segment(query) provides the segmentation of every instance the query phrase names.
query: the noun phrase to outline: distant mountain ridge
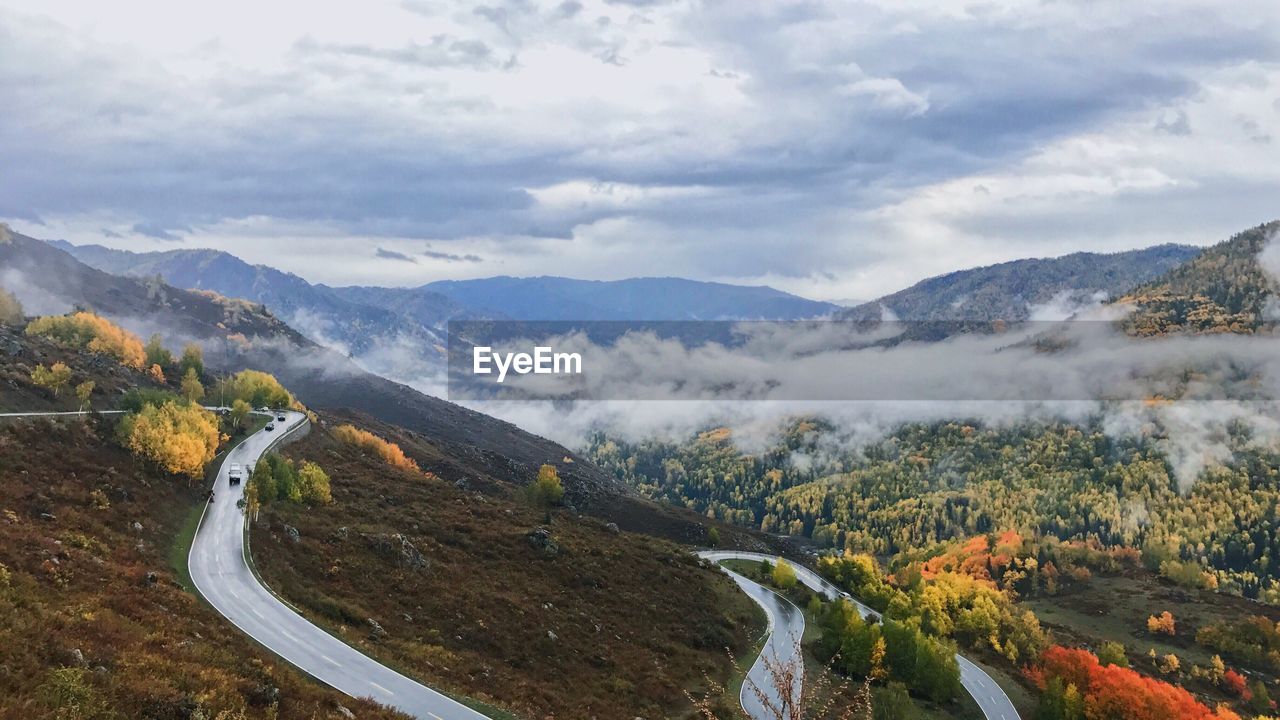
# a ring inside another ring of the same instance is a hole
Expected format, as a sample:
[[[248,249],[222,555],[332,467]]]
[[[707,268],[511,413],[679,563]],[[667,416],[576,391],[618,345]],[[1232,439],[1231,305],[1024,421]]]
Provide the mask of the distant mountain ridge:
[[[1202,250],[1191,246],[1164,244],[1143,249],[1107,254],[1079,252],[1054,258],[1024,259],[954,272],[926,279],[910,287],[845,311],[839,317],[861,321],[881,319],[885,309],[903,321],[935,321],[988,322],[996,320],[1019,321],[1029,319],[1036,306],[1055,304],[1065,307],[1091,302],[1097,296],[1113,299],[1196,257]]]
[[[804,299],[769,287],[752,287],[670,278],[641,278],[617,281],[591,281],[554,277],[522,278],[501,277],[476,280],[436,282],[412,288],[358,286],[338,287],[310,283],[298,276],[264,265],[252,265],[222,250],[184,249],[140,253],[52,240],[52,245],[90,266],[109,273],[137,277],[158,276],[175,287],[205,289],[263,304],[288,324],[314,340],[347,354],[380,375],[412,381],[433,376],[443,362],[449,320],[674,320],[803,319],[827,316],[841,308],[832,304]]]

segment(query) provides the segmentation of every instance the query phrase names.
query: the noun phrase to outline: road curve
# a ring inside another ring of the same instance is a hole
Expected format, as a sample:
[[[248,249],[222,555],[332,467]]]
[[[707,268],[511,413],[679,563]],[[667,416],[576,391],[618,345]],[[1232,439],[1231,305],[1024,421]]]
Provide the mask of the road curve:
[[[752,688],[758,689],[768,699],[769,705],[776,708],[799,705],[804,675],[797,675],[791,688],[779,688],[771,678],[767,665],[770,661],[785,666],[795,660],[799,650],[799,642],[803,637],[805,626],[804,614],[790,601],[771,590],[737,573],[722,567],[740,588],[765,611],[768,622],[766,642],[748,672],[739,694],[740,703],[751,720],[773,720],[778,714],[769,712],[761,698]]]
[[[308,421],[303,413],[284,411],[285,421],[276,421],[274,431],[259,430],[230,452],[220,468],[215,481],[215,500],[205,508],[188,559],[191,577],[200,594],[231,623],[268,649],[322,682],[352,697],[365,697],[423,720],[483,720],[487,717],[371,659],[303,618],[283,603],[258,581],[248,565],[245,544],[245,517],[236,504],[243,494],[243,486],[230,486],[226,472],[232,462],[252,469],[257,460],[283,436],[302,429]]]
[[[958,654],[957,659],[959,665],[961,684],[977,703],[987,720],[1020,720],[1020,716],[1007,695],[991,677],[980,667]],[[829,599],[843,598],[853,603],[864,617],[881,618],[880,613],[858,601],[810,569],[795,563],[791,563],[799,581],[814,591]],[[778,562],[779,556],[741,551],[702,551],[697,555],[713,562],[729,559]],[[801,619],[801,632],[803,632],[803,619]]]

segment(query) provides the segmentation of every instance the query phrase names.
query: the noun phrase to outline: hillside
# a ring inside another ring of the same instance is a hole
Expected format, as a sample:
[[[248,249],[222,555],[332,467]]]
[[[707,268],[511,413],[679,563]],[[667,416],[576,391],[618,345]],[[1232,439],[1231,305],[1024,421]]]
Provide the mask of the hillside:
[[[343,707],[364,719],[404,717],[313,683],[239,633],[229,631],[224,620],[184,589],[171,557],[203,505],[204,489],[160,472],[119,447],[113,439],[115,420],[99,416],[88,421],[0,419],[0,650],[0,718],[16,720],[35,717],[130,718],[272,718],[295,720],[341,717]],[[108,406],[126,389],[153,386],[148,377],[110,362],[0,327],[0,410],[64,410],[76,402],[33,386],[28,373],[38,364],[67,363],[75,383],[94,381],[93,407]]]
[[[439,365],[446,323],[451,319],[471,317],[469,311],[444,296],[427,292],[414,293],[413,305],[399,304],[382,305],[361,301],[356,293],[344,293],[323,285],[312,285],[298,276],[263,265],[251,265],[230,254],[216,250],[196,249],[137,253],[90,245],[79,246],[57,240],[50,243],[88,265],[112,274],[144,278],[162,278],[165,283],[179,288],[211,290],[229,297],[243,298],[270,307],[273,313],[314,340],[359,360],[377,373],[394,377],[411,377],[422,372],[422,367]]]
[[[1064,308],[1093,301],[1098,294],[1104,299],[1113,298],[1155,278],[1197,255],[1200,249],[1187,246],[1167,244],[1144,249],[1108,254],[1080,252],[1054,258],[1026,259],[955,272],[927,279],[905,289],[850,309],[840,317],[860,321],[881,319],[882,307],[903,321],[962,321],[1027,320],[1036,306],[1055,305]]]
[[[1268,270],[1264,252],[1280,228],[1280,220],[1247,230],[1209,248],[1197,257],[1132,290],[1118,300],[1137,308],[1128,322],[1129,331],[1139,335],[1156,335],[1174,332],[1224,332],[1251,333],[1275,318],[1269,315],[1269,304],[1275,291],[1280,263],[1273,261]]]
[[[472,468],[462,467],[413,435],[363,416],[323,414],[320,429],[284,451],[289,457],[321,463],[333,478],[333,505],[311,509],[286,503],[266,508],[252,530],[259,567],[268,583],[313,619],[364,651],[449,690],[514,710],[519,717],[685,717],[690,713],[684,690],[702,692],[704,671],[714,680],[726,682],[730,669],[725,647],[740,655],[749,644],[747,630],[760,627],[754,606],[728,579],[672,543],[621,531],[604,521],[560,509],[544,512]],[[390,467],[337,439],[327,428],[351,422],[396,443],[431,476]],[[365,618],[374,618],[385,633],[371,638]]]

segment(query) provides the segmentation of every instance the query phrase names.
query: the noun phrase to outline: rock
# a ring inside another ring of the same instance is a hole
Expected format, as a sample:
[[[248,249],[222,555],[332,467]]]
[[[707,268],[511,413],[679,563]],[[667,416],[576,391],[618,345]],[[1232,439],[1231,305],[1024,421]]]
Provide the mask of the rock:
[[[335,709],[335,714],[338,716],[347,720],[354,720],[356,717],[354,713],[343,705],[337,705]]]
[[[298,530],[294,527],[286,524],[284,527],[284,531],[291,541],[295,543],[299,543],[301,538]]]
[[[279,688],[267,683],[262,683],[255,686],[246,694],[246,698],[251,705],[262,707],[267,707],[279,702],[280,694]]]
[[[157,573],[153,571],[149,571],[145,576],[144,580],[147,585],[154,585],[158,583],[159,578]]]
[[[546,634],[549,640],[556,641],[558,640],[558,635],[549,629]]]
[[[558,555],[560,549],[557,543],[552,539],[550,530],[544,526],[538,526],[526,534],[526,538],[531,546],[540,551],[544,557],[553,557]]]
[[[80,668],[88,668],[88,663],[85,658],[82,651],[78,648],[73,648],[69,653],[73,666]]]
[[[396,563],[398,567],[414,570],[419,570],[429,567],[429,562],[410,540],[402,534],[397,533],[389,535],[382,534],[366,536],[371,545],[379,555]]]
[[[144,529],[143,525],[139,522],[136,521],[132,523],[132,530],[137,533],[141,533]]]
[[[49,521],[56,521],[57,517],[52,514],[47,512],[41,512],[38,517],[42,520]]]
[[[370,628],[369,639],[372,641],[379,641],[387,636],[388,634],[382,626],[373,618],[367,618],[366,621]]]
[[[613,522],[608,522],[605,526],[605,530],[613,534],[619,534],[620,530],[619,526]]]
[[[470,481],[466,478],[461,478],[454,482],[455,487],[460,490],[467,490],[470,486]]]

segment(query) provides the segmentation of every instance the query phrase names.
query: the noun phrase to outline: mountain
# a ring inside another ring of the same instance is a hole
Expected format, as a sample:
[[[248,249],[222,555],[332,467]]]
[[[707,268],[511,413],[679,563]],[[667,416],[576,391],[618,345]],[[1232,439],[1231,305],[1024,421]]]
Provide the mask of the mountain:
[[[361,302],[354,293],[347,296],[330,287],[312,284],[295,275],[263,265],[251,265],[230,254],[216,250],[198,249],[140,253],[111,249],[96,245],[79,246],[57,240],[53,244],[86,264],[109,273],[139,277],[160,277],[168,284],[183,288],[204,289],[264,304],[287,323],[314,340],[347,354],[376,372],[390,377],[413,378],[422,373],[422,367],[439,365],[447,320],[472,316],[468,310],[444,296],[428,292],[416,293],[415,302],[379,304]]]
[[[838,305],[811,301],[767,287],[748,287],[670,278],[644,278],[604,282],[552,277],[442,281],[415,288],[337,287],[309,283],[298,276],[263,265],[251,265],[228,253],[203,248],[140,253],[53,240],[52,244],[92,267],[117,275],[158,278],[175,287],[206,290],[259,303],[306,336],[351,357],[366,368],[386,377],[414,382],[439,378],[443,364],[449,320],[663,320],[792,319],[820,317],[838,310]]]
[[[674,278],[637,278],[613,281],[592,281],[548,276],[524,278],[502,276],[484,279],[434,282],[419,288],[443,295],[484,313],[501,314],[520,320],[540,321],[577,320],[741,320],[745,319],[786,320],[822,317],[839,310],[839,305],[809,300],[765,286],[743,286]]]
[[[1277,288],[1277,275],[1280,271],[1280,255],[1274,255],[1270,245],[1280,231],[1280,221],[1274,221],[1242,232],[1205,250],[1195,258],[1134,289],[1118,300],[1137,308],[1127,322],[1131,332],[1141,335],[1155,335],[1173,332],[1255,332],[1266,322],[1275,318],[1271,303]]]
[[[1030,319],[1038,305],[1051,314],[1068,312],[1072,307],[1118,296],[1161,275],[1196,256],[1201,250],[1189,246],[1165,244],[1139,250],[1107,254],[1080,252],[1055,258],[1025,259],[954,272],[924,280],[910,287],[848,310],[840,317],[861,321],[881,319],[884,309],[904,321],[1014,321]]]

